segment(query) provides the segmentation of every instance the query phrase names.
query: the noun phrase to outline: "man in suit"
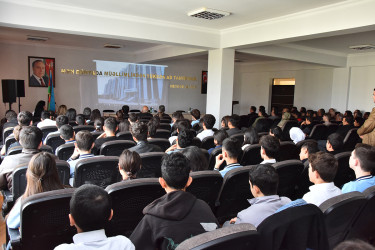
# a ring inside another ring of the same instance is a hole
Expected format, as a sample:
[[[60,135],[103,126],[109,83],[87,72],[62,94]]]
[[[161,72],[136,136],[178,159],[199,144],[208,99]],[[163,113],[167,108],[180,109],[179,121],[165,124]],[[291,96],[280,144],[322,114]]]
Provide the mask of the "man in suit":
[[[33,73],[30,77],[29,84],[29,86],[38,87],[48,87],[48,83],[49,81],[48,76],[45,75],[45,65],[43,61],[41,60],[36,60],[32,63],[32,67]]]
[[[358,135],[362,138],[364,144],[369,144],[367,145],[375,146],[375,108],[373,108],[371,113],[368,118],[361,127],[357,131]],[[375,104],[375,88],[373,94],[373,100]]]
[[[132,135],[133,139],[137,144],[137,145],[130,148],[129,150],[133,152],[134,151],[140,154],[140,153],[153,152],[163,152],[159,146],[150,144],[147,141],[148,128],[146,124],[138,122],[134,122],[130,128],[130,131]]]

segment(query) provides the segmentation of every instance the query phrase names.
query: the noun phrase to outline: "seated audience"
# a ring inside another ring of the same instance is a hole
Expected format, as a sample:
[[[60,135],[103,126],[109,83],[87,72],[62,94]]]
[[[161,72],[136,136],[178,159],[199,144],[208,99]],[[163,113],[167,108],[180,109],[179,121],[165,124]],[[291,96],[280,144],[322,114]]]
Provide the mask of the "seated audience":
[[[289,112],[285,112],[282,114],[282,118],[281,120],[277,125],[278,127],[283,128],[286,122],[291,119],[291,114]]]
[[[253,167],[249,172],[249,177],[250,189],[252,194],[254,198],[249,200],[250,207],[238,213],[236,218],[234,218],[229,222],[233,224],[250,223],[256,227],[265,219],[276,212],[279,208],[291,202],[290,198],[284,197],[278,197],[277,192],[279,181],[279,177],[274,167],[267,164],[260,164]]]
[[[291,140],[296,144],[301,141],[305,140],[305,135],[301,129],[297,127],[292,127],[289,132]]]
[[[360,128],[364,123],[364,119],[361,117],[356,117],[354,120],[354,127],[356,128]]]
[[[331,122],[331,118],[329,113],[325,113],[322,118],[323,122],[324,125],[328,126],[332,124]]]
[[[308,156],[314,153],[319,152],[318,146],[317,142],[313,141],[309,141],[307,142],[306,142],[302,145],[301,150],[299,156],[302,163],[308,162]]]
[[[48,133],[48,134],[45,139],[43,143],[46,144],[46,140],[49,135],[60,135],[59,129],[64,125],[68,124],[69,122],[68,117],[64,115],[59,115],[56,119],[56,126],[58,130],[58,131]]]
[[[17,118],[18,122],[19,125],[24,126],[30,126],[32,125],[33,115],[28,111],[22,111],[18,114]]]
[[[334,108],[330,108],[329,111],[330,116],[330,120],[335,120],[336,114],[336,110]]]
[[[369,145],[365,144],[361,144],[354,149],[351,154],[349,161],[349,165],[354,171],[356,176],[356,180],[346,183],[342,188],[342,192],[345,193],[356,191],[362,192],[366,189],[370,187],[375,185],[375,177],[370,174],[375,170],[375,148]]]
[[[375,247],[372,245],[362,240],[356,239],[352,240],[347,240],[343,241],[336,246],[333,250],[375,250]]]
[[[130,122],[130,126],[131,125],[139,121],[139,117],[137,113],[130,113],[128,119],[128,121]]]
[[[214,116],[210,114],[207,114],[203,116],[201,120],[202,120],[202,123],[203,131],[199,133],[196,137],[198,137],[201,141],[205,138],[209,136],[213,136],[214,132],[212,129],[216,122],[216,120]]]
[[[271,111],[271,115],[267,118],[273,119],[271,120],[277,119],[279,118],[278,113],[278,108],[276,107],[272,107]]]
[[[253,128],[256,128],[257,126],[257,124],[259,120],[267,118],[267,113],[266,115],[265,110],[261,109],[263,110],[259,110],[258,112],[258,116],[255,120],[252,125]]]
[[[125,149],[122,153],[119,158],[119,171],[122,177],[123,181],[127,180],[136,179],[137,177],[137,173],[141,168],[141,159],[138,153],[133,151],[133,152],[126,149]]]
[[[66,113],[66,115],[68,118],[69,122],[74,122],[76,119],[77,112],[76,111],[74,108],[69,108]]]
[[[353,120],[354,122],[353,116],[344,116],[342,123],[342,126],[338,126],[340,127],[334,132],[340,134],[344,139],[346,135],[349,131],[349,130],[353,128]]]
[[[122,110],[118,110],[117,112],[116,110],[116,119],[117,123],[119,123],[124,120],[124,116]]]
[[[67,110],[67,106],[65,105],[60,105],[57,110],[56,114],[57,116],[64,115],[65,117]]]
[[[344,145],[343,141],[343,137],[340,134],[334,133],[330,135],[329,135],[327,139],[326,146],[326,151],[329,153],[334,155],[339,153],[342,152],[342,149]]]
[[[76,117],[76,122],[77,126],[81,126],[86,125],[86,121],[84,115],[82,114],[78,114]]]
[[[214,141],[215,147],[208,150],[208,153],[211,154],[214,149],[222,147],[222,144],[225,139],[228,138],[228,135],[224,129],[220,129],[220,130],[215,131],[213,137],[214,137]]]
[[[12,110],[8,110],[7,112],[6,110],[5,117],[7,122],[4,124],[2,128],[1,135],[2,136],[5,129],[7,128],[11,128],[16,126],[20,124],[18,124],[17,116],[16,112]],[[5,141],[5,139],[7,138],[3,138],[4,143]]]
[[[193,109],[190,113],[192,116],[192,120],[191,124],[192,128],[195,124],[199,124],[200,116],[200,111],[197,109]]]
[[[18,125],[16,126],[15,126],[13,131],[14,139],[17,141],[10,144],[10,145],[7,152],[9,152],[13,147],[17,147],[22,145],[19,142],[19,138],[20,132],[22,128],[22,126]],[[4,144],[1,154],[1,155],[5,155],[6,151],[5,153],[6,148]],[[4,148],[4,152],[3,150]]]
[[[342,113],[338,112],[337,113],[335,119],[336,122],[342,122],[343,120],[344,115]]]
[[[353,115],[354,119],[358,117],[362,117],[363,116],[361,111],[357,109],[353,112]]]
[[[159,146],[151,144],[150,145],[147,141],[148,128],[146,124],[138,122],[135,123],[130,126],[130,131],[132,135],[133,139],[137,144],[137,145],[130,148],[131,149],[128,150],[137,152],[138,154],[142,153],[151,152],[162,152],[161,148]]]
[[[114,117],[110,117],[106,119],[105,119],[103,128],[104,132],[104,133],[99,136],[95,141],[94,153],[98,154],[103,143],[110,141],[116,140],[118,139],[115,134],[118,128],[117,123]]]
[[[96,119],[97,119],[101,118],[101,114],[99,110],[97,109],[93,109],[95,110],[92,110],[90,117],[90,123],[94,123]]]
[[[176,140],[176,144],[175,144],[168,148],[165,152],[168,154],[174,153],[180,151],[181,151],[185,148],[191,146],[193,141],[194,135],[193,131],[186,129],[187,130],[182,130],[180,131]]]
[[[123,113],[124,119],[127,119],[129,116],[129,111],[130,109],[128,105],[123,105],[121,109]]]
[[[74,143],[75,141],[75,133],[72,126],[68,125],[62,125],[59,130],[61,139],[64,139],[65,143]]]
[[[38,128],[40,128],[48,126],[56,126],[56,121],[51,120],[50,117],[50,112],[48,111],[42,111],[41,116],[41,123],[40,121],[37,125]]]
[[[308,116],[306,117],[304,122],[302,122],[300,127],[303,132],[304,132],[306,136],[310,135],[311,132],[314,126],[313,122],[312,124],[313,118],[312,116]]]
[[[35,108],[34,113],[33,115],[34,119],[35,122],[39,122],[40,120],[42,111],[46,110],[45,109],[45,105],[46,105],[45,101],[41,100],[39,100]],[[27,124],[26,126],[28,126]]]
[[[142,119],[151,119],[153,115],[150,112],[148,106],[143,106],[141,112],[140,114],[139,112],[139,118]]]
[[[103,132],[104,120],[104,118],[100,117],[98,119],[97,117],[94,121],[95,132]]]
[[[135,248],[132,242],[126,237],[121,235],[119,236],[107,237],[104,229],[106,225],[112,218],[113,214],[111,198],[107,192],[100,187],[90,184],[85,184],[74,191],[70,201],[70,212],[69,217],[70,225],[74,226],[77,230],[77,234],[73,236],[73,243],[67,244],[62,244],[56,247],[55,250],[86,249],[107,249],[130,250],[134,250]]]
[[[245,130],[244,135],[244,139],[242,147],[242,150],[245,150],[248,146],[256,144],[260,143],[259,142],[259,137],[255,129],[251,127],[249,127],[249,128]]]
[[[161,169],[163,175],[159,179],[160,184],[165,190],[167,194],[157,199],[143,209],[145,215],[131,235],[130,239],[134,244],[137,249],[170,249],[171,245],[176,246],[185,240],[194,236],[217,228],[217,221],[210,208],[205,202],[196,198],[192,194],[185,192],[186,188],[191,184],[192,179],[189,175],[191,170],[187,158],[180,153],[174,153],[163,158]]]
[[[161,119],[167,119],[171,120],[171,117],[167,114],[165,112],[165,105],[160,105],[158,111],[157,116]]]
[[[158,120],[154,119],[156,117],[154,117],[147,123],[148,129],[148,138],[154,138],[155,136],[160,123]]]
[[[227,131],[228,127],[228,124],[230,116],[224,116],[221,121],[221,127],[222,129],[226,129]]]
[[[185,130],[189,130],[191,127],[190,121],[186,119],[180,119],[175,122],[173,128],[175,128],[175,131],[172,132],[172,136],[169,139],[169,141],[171,145],[175,144],[175,142],[178,136],[179,131]]]
[[[297,122],[301,122],[303,120],[301,116],[300,111],[299,113],[296,109],[295,111],[292,111],[291,114],[291,118],[294,118],[292,119],[299,121]]]
[[[190,164],[191,172],[203,171],[208,169],[208,160],[204,153],[203,153],[201,149],[195,146],[189,146],[180,151],[188,160],[189,164]]]
[[[235,134],[242,133],[242,132],[239,127],[240,127],[240,116],[239,116],[235,114],[231,116],[230,117],[228,123],[228,128],[230,128],[226,131],[229,137]]]
[[[273,136],[274,137],[280,141],[281,141],[282,135],[282,130],[279,126],[275,126],[271,128],[270,127],[269,135]]]
[[[122,121],[118,124],[118,132],[125,132],[129,131],[130,125],[130,123],[127,119]]]
[[[255,106],[251,106],[250,109],[250,113],[248,115],[249,118],[248,123],[248,127],[251,126],[252,126],[252,125],[258,116],[258,114],[256,112],[256,108]]]
[[[241,148],[240,144],[237,139],[232,138],[228,138],[223,141],[222,151],[223,152],[216,157],[216,162],[214,167],[214,171],[215,170],[219,171],[223,178],[227,172],[233,169],[237,168],[242,167],[238,162],[238,158],[241,153]],[[225,160],[226,164],[226,165],[223,170],[220,171],[220,166],[224,163]]]
[[[309,155],[309,181],[315,184],[309,187],[310,191],[304,195],[302,199],[309,203],[319,206],[325,201],[342,193],[340,189],[334,185],[333,181],[335,177],[338,167],[338,163],[334,156],[328,153],[321,152],[317,152],[317,153]]]
[[[264,135],[266,136],[261,137],[259,143],[261,146],[261,151],[260,149],[261,158],[264,160],[260,163],[263,164],[267,164],[267,163],[271,164],[276,163],[276,159],[280,148],[280,144],[279,140],[274,137],[269,135]]]
[[[365,121],[369,118],[370,114],[370,112],[365,112],[363,116],[363,117]]]
[[[176,129],[174,128],[173,128],[176,121],[179,120],[184,119],[184,117],[182,113],[181,112],[177,112],[177,111],[173,113],[172,112],[172,117],[171,124],[170,124],[173,132]]]
[[[46,152],[41,152],[36,154],[31,158],[27,168],[26,177],[27,185],[24,193],[16,202],[14,206],[10,212],[7,220],[7,224],[8,228],[14,229],[18,229],[20,226],[20,218],[21,204],[23,200],[30,196],[35,194],[54,190],[63,189],[64,187],[60,180],[57,169],[56,165],[55,156]]]
[[[38,128],[34,126],[26,126],[22,127],[19,138],[19,141],[23,149],[21,153],[14,155],[10,155],[5,157],[2,162],[0,166],[0,189],[4,190],[7,189],[11,190],[12,186],[12,174],[15,169],[21,164],[28,164],[31,158],[36,154],[40,152],[39,149],[42,145],[42,135],[43,137],[42,131]]]
[[[85,107],[83,111],[83,114],[85,121],[89,122],[90,120],[91,112],[91,108],[87,107]]]

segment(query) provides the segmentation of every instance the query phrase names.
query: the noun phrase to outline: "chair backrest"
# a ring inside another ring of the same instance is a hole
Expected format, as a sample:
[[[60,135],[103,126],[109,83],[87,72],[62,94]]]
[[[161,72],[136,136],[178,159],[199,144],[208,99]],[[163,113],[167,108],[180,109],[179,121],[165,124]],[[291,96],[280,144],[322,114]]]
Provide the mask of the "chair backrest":
[[[207,160],[207,164],[209,161],[210,154],[207,152],[209,151],[203,148],[200,148],[200,150],[205,156]]]
[[[163,138],[168,139],[171,135],[171,134],[170,130],[162,129],[157,129],[156,131],[156,135],[155,133],[154,138]]]
[[[12,147],[10,150],[9,148],[7,155],[13,155],[18,154],[22,152],[22,146],[15,146],[16,147]]]
[[[192,142],[191,146],[195,146],[199,148],[201,148],[202,143],[200,139],[198,137],[194,137],[192,141]]]
[[[160,185],[157,178],[144,178],[142,179],[137,179],[115,183],[107,187],[106,190],[112,198],[112,208],[114,212],[114,215],[112,219],[108,224],[106,228],[106,232],[107,236],[126,235],[128,238],[132,232],[144,216],[142,212],[145,207],[153,201],[165,194],[165,190]]]
[[[46,145],[52,146],[53,152],[56,152],[57,147],[59,147],[61,145],[65,144],[65,140],[60,137],[60,134],[48,134],[46,138]]]
[[[94,141],[104,132],[96,131],[95,132],[91,132],[92,136],[93,134],[94,140]]]
[[[336,132],[339,126],[338,124],[331,123],[331,124],[327,126],[327,137],[331,134]]]
[[[292,127],[298,127],[298,121],[294,120],[288,120],[288,122],[287,120],[282,128],[282,140],[286,141],[291,140],[290,137],[289,132]]]
[[[160,123],[166,124],[170,124],[171,123],[171,119],[167,118],[162,118],[164,119],[160,119]]]
[[[128,112],[132,113],[140,113],[141,111],[137,109],[133,109]]]
[[[54,154],[52,147],[48,145],[42,145],[39,149],[44,152],[48,152],[49,153]]]
[[[242,133],[237,133],[239,134],[235,134],[229,137],[232,138],[233,138],[237,140],[240,144],[241,145],[243,144],[244,138],[244,134]]]
[[[6,148],[6,152],[8,152],[9,147],[12,143],[16,142],[16,140],[14,136],[15,135],[10,135],[5,139],[5,143],[4,144]]]
[[[58,147],[57,148],[55,154],[60,160],[64,160],[66,161],[70,158],[74,151],[75,147],[74,143],[68,143],[61,145]]]
[[[164,152],[149,152],[147,153],[141,153],[140,155],[142,163],[141,168],[137,174],[138,179],[139,178],[148,178],[161,177],[161,165],[162,159],[165,154]]]
[[[211,149],[209,148],[214,148],[215,146],[214,141],[214,137],[212,136],[207,136],[209,137],[205,137],[202,141],[202,143],[201,147],[207,150]]]
[[[273,123],[273,120],[266,118],[262,119],[260,119],[256,122],[255,127],[255,129],[258,133],[263,132],[269,132],[270,129]]]
[[[70,166],[68,162],[61,160],[56,160],[56,166],[58,171],[59,177],[63,185],[69,185],[70,173]]]
[[[171,129],[171,127],[169,123],[160,123],[158,129],[169,130]]]
[[[328,250],[327,234],[326,234],[323,215],[319,208],[312,204],[307,204],[305,205],[288,208],[272,215],[265,219],[257,228],[257,230],[260,235],[258,249],[266,249],[270,250],[277,249],[317,249]]]
[[[307,161],[305,161],[303,170],[302,171],[297,181],[297,184],[295,192],[294,199],[298,199],[304,197],[302,196],[308,192],[309,192],[309,187],[314,184],[310,182],[308,169],[309,167],[309,162]]]
[[[252,166],[246,166],[234,169],[227,172],[223,180],[223,184],[220,190],[218,198],[216,204],[218,206],[215,213],[220,223],[222,223],[227,220],[236,217],[238,212],[249,207],[249,204],[247,200],[253,198],[253,196],[250,190],[249,177],[249,171]]]
[[[326,125],[322,124],[316,124],[313,128],[311,132],[308,137],[309,139],[320,140],[326,140],[327,138],[328,127]]]
[[[287,161],[278,162],[272,165],[276,170],[278,174],[279,178],[278,193],[279,196],[286,196],[293,200],[295,197],[295,193],[297,184],[300,176],[304,168],[304,166],[301,161],[297,160],[285,160]]]
[[[209,156],[209,161],[208,161],[209,163],[208,170],[213,170],[215,166],[216,162],[216,156],[222,153],[222,148],[220,147],[221,148],[216,148],[212,150],[211,154]],[[224,162],[220,168],[224,167],[227,164],[225,163]]]
[[[163,151],[165,151],[171,146],[169,140],[164,138],[150,138],[152,139],[147,139],[148,143],[150,144],[159,146]]]
[[[299,159],[299,153],[296,146],[293,142],[289,141],[284,141],[280,142],[280,147],[278,155],[278,161],[282,161],[295,159]]]
[[[50,132],[56,132],[58,130],[56,126],[44,126],[46,127],[42,127],[41,130],[43,134],[43,140],[45,139]]]
[[[73,129],[75,132],[76,133],[80,132],[78,131],[86,130],[90,132],[94,131],[95,129],[96,128],[92,125],[80,125],[78,126],[74,126]]]
[[[93,184],[105,188],[109,185],[117,182],[121,180],[121,177],[118,168],[118,164],[119,158],[115,156],[107,156],[103,157],[99,156],[100,157],[93,157],[85,159],[79,160],[76,165],[73,186],[78,187],[85,184]]]
[[[102,144],[100,150],[100,155],[111,156],[120,156],[123,151],[123,150],[128,149],[136,145],[137,144],[133,141],[127,140],[112,140],[114,141],[109,141]]]
[[[2,136],[3,140],[7,138],[7,137],[13,133],[14,127],[9,127],[3,130],[3,138]]]
[[[73,235],[76,234],[76,228],[70,226],[68,216],[70,212],[69,203],[74,189],[68,189],[56,190],[37,194],[29,197],[22,202],[20,218],[21,224],[20,229],[22,249],[52,249],[58,245],[64,243],[71,243]]]
[[[130,132],[131,131],[127,131],[123,132],[120,132],[116,134],[116,137],[121,140],[129,140],[133,141],[133,138]]]
[[[247,146],[243,152],[243,154],[242,158],[240,162],[242,166],[253,165],[254,165],[258,164],[262,162],[262,159],[260,153],[261,146],[258,144]]]
[[[343,149],[347,151],[351,151],[354,150],[355,146],[357,143],[361,142],[361,139],[357,133],[358,128],[354,128],[349,130],[344,139],[344,144]]]
[[[348,234],[345,239],[348,240],[355,239],[359,239],[363,240],[367,242],[374,242],[375,238],[375,226],[374,228],[375,220],[375,186],[371,186],[373,187],[368,188],[362,193],[365,197],[367,201],[364,206],[359,215],[355,220]]]
[[[356,179],[354,171],[350,168],[349,163],[349,159],[351,155],[351,152],[344,152],[334,155],[338,162],[338,169],[336,175],[334,179],[334,182],[336,186],[341,188],[344,184],[348,182]]]
[[[253,225],[244,223],[244,224],[233,225],[231,226],[218,229],[198,235],[184,241],[177,246],[176,250],[190,250],[207,249],[224,250],[228,249],[245,250],[253,250],[257,249],[258,244],[260,236]]]
[[[345,193],[327,200],[320,205],[319,207],[324,214],[326,227],[330,249],[334,247],[339,243],[344,240],[350,228],[353,223],[355,218],[359,215],[359,213],[366,202],[366,198],[359,192],[351,192],[349,193]]]
[[[217,171],[207,170],[209,171],[205,171],[193,172],[189,175],[192,177],[193,181],[190,186],[186,190],[186,191],[193,194],[199,199],[203,200],[210,206],[213,211],[215,207],[215,203],[219,193],[223,180],[221,174]]]

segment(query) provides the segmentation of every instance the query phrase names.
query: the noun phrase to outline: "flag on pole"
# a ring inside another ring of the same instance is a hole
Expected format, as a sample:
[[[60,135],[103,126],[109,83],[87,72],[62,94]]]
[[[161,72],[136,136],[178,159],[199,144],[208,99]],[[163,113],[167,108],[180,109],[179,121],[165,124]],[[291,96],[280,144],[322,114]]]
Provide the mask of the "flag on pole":
[[[55,100],[54,93],[53,80],[51,68],[49,70],[49,75],[48,92],[48,110],[51,111],[55,111]]]

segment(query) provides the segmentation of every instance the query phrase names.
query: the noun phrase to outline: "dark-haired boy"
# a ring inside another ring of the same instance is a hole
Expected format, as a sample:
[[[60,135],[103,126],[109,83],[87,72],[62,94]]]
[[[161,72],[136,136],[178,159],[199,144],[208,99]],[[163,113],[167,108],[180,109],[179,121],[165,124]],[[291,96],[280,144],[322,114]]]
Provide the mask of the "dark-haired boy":
[[[74,143],[75,141],[75,133],[72,126],[71,126],[67,124],[62,126],[61,126],[59,130],[60,134],[60,136],[65,142],[66,143]]]
[[[215,170],[219,171],[220,167],[223,163],[225,161],[227,165],[225,166],[223,170],[220,171],[220,173],[224,179],[225,174],[229,171],[236,168],[242,167],[238,162],[238,157],[242,151],[240,143],[236,139],[232,138],[226,138],[223,142],[222,149],[222,153],[217,156],[216,157],[216,162],[214,167],[214,171]]]
[[[195,124],[199,124],[200,118],[200,111],[197,109],[193,109],[190,113],[192,116],[192,120],[191,124],[192,128]]]
[[[59,115],[56,119],[56,126],[58,130],[58,131],[48,133],[48,134],[45,138],[43,143],[46,144],[47,138],[48,137],[54,135],[60,135],[59,129],[64,125],[69,123],[68,117],[64,115]]]
[[[304,195],[302,199],[308,203],[315,204],[317,207],[325,201],[342,193],[340,189],[334,185],[333,181],[335,177],[338,167],[338,163],[335,157],[331,154],[323,152],[317,152],[317,153],[309,155],[309,178],[310,182],[314,183],[315,185],[309,187],[310,191]]]
[[[208,153],[211,154],[213,150],[217,148],[221,148],[224,140],[229,137],[228,136],[228,135],[224,129],[220,129],[220,130],[215,131],[213,137],[214,137],[214,141],[215,147],[208,150]]]
[[[93,152],[97,154],[99,154],[100,150],[102,144],[106,142],[116,140],[118,139],[115,134],[115,133],[118,128],[118,126],[115,118],[114,117],[110,117],[106,119],[105,119],[103,127],[104,133],[101,134],[95,141],[95,146]]]
[[[231,116],[230,117],[228,123],[228,128],[230,128],[226,131],[229,137],[235,134],[242,133],[242,132],[239,128],[241,120],[239,116],[235,114]]]
[[[349,165],[354,171],[356,176],[356,180],[346,183],[342,188],[342,192],[345,193],[356,191],[362,192],[368,188],[375,185],[375,176],[371,176],[371,172],[375,170],[375,148],[369,145],[365,144],[361,144],[354,149],[351,154],[349,161]]]
[[[42,111],[41,114],[41,123],[40,121],[37,125],[38,128],[40,128],[48,126],[56,126],[56,121],[51,120],[50,117],[50,112],[48,111]]]
[[[280,147],[280,143],[278,139],[273,136],[269,135],[266,135],[261,137],[259,144],[261,145],[261,151],[260,149],[261,158],[264,160],[260,163],[263,164],[271,164],[276,163],[276,158],[278,154]]]
[[[180,151],[181,151],[185,148],[191,146],[193,141],[194,136],[194,132],[188,129],[186,130],[184,130],[180,131],[178,135],[176,140],[176,144],[175,144],[168,148],[165,152],[168,154],[174,153]]]
[[[68,244],[62,244],[56,247],[55,250],[92,249],[107,249],[131,250],[136,249],[129,239],[123,236],[106,237],[104,228],[107,222],[112,219],[113,214],[111,197],[109,195],[105,190],[97,186],[90,184],[86,184],[76,189],[70,201],[70,213],[69,215],[70,225],[76,227],[78,233],[72,237],[74,243]]]
[[[191,171],[187,158],[179,152],[173,154],[167,155],[163,158],[161,170],[163,175],[159,179],[160,184],[165,190],[167,194],[149,204],[143,211],[145,215],[133,232],[130,239],[134,244],[137,249],[174,249],[184,240],[207,231],[211,231],[217,228],[217,221],[210,208],[204,201],[198,199],[190,193],[185,192],[186,188],[191,184],[192,179],[189,175]]]
[[[336,133],[332,133],[334,134],[329,135],[326,142],[326,149],[328,152],[329,153],[334,155],[339,153],[342,152],[342,149],[344,145],[343,138],[340,134]]]
[[[153,152],[163,152],[160,147],[156,145],[150,144],[147,142],[148,128],[146,124],[138,122],[136,122],[131,125],[130,129],[133,139],[137,144],[137,145],[130,148],[129,149],[130,151],[134,151],[140,154],[140,153]]]
[[[234,224],[248,223],[252,224],[256,227],[265,219],[276,212],[279,208],[291,202],[290,198],[284,197],[278,197],[277,192],[279,181],[279,177],[274,167],[270,165],[266,164],[260,164],[253,167],[249,172],[249,180],[251,193],[253,194],[254,198],[248,201],[251,205],[250,207],[238,213],[236,218],[233,218],[229,223]]]
[[[301,150],[299,155],[300,159],[301,160],[304,165],[306,161],[307,163],[309,155],[315,153],[319,151],[317,142],[313,141],[309,141],[307,142],[306,142],[302,145]]]
[[[212,129],[216,122],[216,118],[214,116],[210,114],[206,114],[200,119],[202,119],[202,123],[203,131],[199,133],[196,137],[198,137],[201,141],[205,138],[209,136],[213,136],[214,132]]]

